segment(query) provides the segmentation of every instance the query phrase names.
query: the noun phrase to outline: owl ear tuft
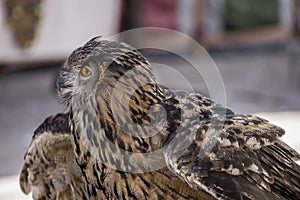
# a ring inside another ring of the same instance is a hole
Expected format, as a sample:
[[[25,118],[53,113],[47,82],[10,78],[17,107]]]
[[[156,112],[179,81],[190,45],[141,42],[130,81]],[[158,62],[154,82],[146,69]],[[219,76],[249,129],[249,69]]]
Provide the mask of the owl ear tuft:
[[[103,38],[102,36],[97,36],[93,38],[88,42],[92,41],[95,42],[100,42],[104,39]]]

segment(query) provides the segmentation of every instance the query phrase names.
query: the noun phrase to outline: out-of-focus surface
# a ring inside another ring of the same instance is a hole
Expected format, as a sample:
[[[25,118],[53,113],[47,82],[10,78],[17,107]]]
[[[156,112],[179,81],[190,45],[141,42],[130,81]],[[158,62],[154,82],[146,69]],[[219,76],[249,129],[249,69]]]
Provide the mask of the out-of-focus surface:
[[[6,21],[3,0],[0,0],[0,28],[1,32],[0,43],[0,64],[7,63],[12,63],[46,61],[51,61],[59,59],[64,59],[72,50],[88,40],[90,38],[100,34],[104,36],[109,36],[118,32],[118,28],[120,13],[120,0],[113,0],[109,1],[105,0],[91,0],[87,3],[80,0],[66,0],[62,1],[58,0],[42,0],[40,18],[37,29],[37,32],[31,47],[25,50],[25,51],[16,47],[13,37],[12,29],[8,26]],[[15,10],[19,9],[17,6]]]
[[[27,200],[32,199],[31,194],[27,195],[23,194],[20,189],[18,183],[18,176],[8,176],[6,177],[1,177],[0,180],[0,196],[2,200]]]
[[[64,111],[64,109],[60,104],[55,94],[55,80],[57,68],[56,69],[23,71],[17,73],[7,74],[0,78],[0,93],[2,93],[0,100],[0,144],[0,176],[14,174],[19,172],[21,167],[24,154],[35,129],[47,116]]]

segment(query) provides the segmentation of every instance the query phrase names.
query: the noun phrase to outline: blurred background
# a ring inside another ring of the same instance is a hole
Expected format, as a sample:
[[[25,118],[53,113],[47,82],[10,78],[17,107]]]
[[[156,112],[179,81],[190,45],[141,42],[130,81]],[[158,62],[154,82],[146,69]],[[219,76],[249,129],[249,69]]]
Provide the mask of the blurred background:
[[[87,1],[73,0],[0,0],[0,199],[26,199],[19,192],[17,180],[17,175],[22,167],[23,157],[36,127],[48,116],[65,110],[56,96],[55,83],[57,72],[64,61],[73,50],[94,36],[101,35],[106,38],[123,31],[141,27],[159,27],[178,31],[187,35],[201,44],[209,54],[218,67],[224,82],[226,97],[226,105],[239,113],[254,113],[264,117],[286,129],[285,141],[290,145],[300,151],[300,138],[298,133],[300,121],[300,0],[294,0],[188,0],[91,0]],[[142,50],[146,57],[152,62],[170,66],[187,79],[193,90],[197,91],[209,96],[209,92],[202,77],[196,76],[189,63],[172,52],[180,52],[186,55],[197,56],[189,44],[167,34],[149,32],[142,42],[163,44],[170,52],[147,49]],[[160,83],[174,89],[192,89],[179,77],[170,75],[169,71],[159,65],[152,66]]]

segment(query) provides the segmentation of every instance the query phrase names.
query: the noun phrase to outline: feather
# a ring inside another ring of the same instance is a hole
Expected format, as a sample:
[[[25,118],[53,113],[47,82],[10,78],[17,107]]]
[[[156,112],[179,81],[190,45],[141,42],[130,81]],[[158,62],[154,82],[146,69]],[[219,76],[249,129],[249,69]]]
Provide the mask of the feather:
[[[251,115],[236,114],[231,110],[198,93],[171,90],[158,84],[152,72],[150,64],[140,52],[127,44],[95,37],[74,51],[63,66],[57,79],[58,95],[69,109],[68,114],[61,114],[47,119],[36,131],[25,157],[25,162],[20,177],[20,184],[24,193],[29,193],[32,189],[34,199],[72,198],[77,199],[245,199],[249,200],[262,199],[300,199],[300,167],[296,162],[300,157],[296,151],[280,140],[285,131],[264,119]],[[81,72],[88,69],[88,73]]]

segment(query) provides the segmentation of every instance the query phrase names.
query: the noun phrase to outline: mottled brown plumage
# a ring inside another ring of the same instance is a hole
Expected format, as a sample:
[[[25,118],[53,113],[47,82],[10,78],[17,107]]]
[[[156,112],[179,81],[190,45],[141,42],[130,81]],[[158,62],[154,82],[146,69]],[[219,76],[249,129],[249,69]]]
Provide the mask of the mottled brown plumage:
[[[39,126],[35,132],[30,145],[24,158],[25,162],[20,175],[20,186],[23,192],[27,194],[31,192],[34,199],[76,199],[75,197],[84,195],[87,185],[83,178],[81,170],[76,163],[71,140],[71,135],[68,123],[68,114],[57,114],[57,115],[49,117]]]
[[[98,36],[73,52],[62,68],[57,82],[59,95],[69,109],[65,117],[68,122],[67,131],[69,148],[66,152],[74,157],[67,167],[56,166],[55,170],[66,169],[73,184],[63,183],[77,190],[71,194],[77,199],[239,199],[300,199],[300,167],[294,161],[300,159],[300,155],[294,150],[280,140],[283,130],[263,119],[249,115],[238,115],[226,108],[199,94],[182,91],[173,91],[158,85],[147,60],[135,49],[126,44],[102,39]],[[20,181],[23,191],[27,192],[32,184],[28,179],[28,172],[45,165],[37,164],[44,154],[55,155],[54,146],[48,144],[47,151],[39,151],[44,148],[36,144],[35,135],[29,149],[36,149],[33,157],[27,153]],[[37,190],[41,194],[45,185],[53,190],[50,194],[56,194],[59,190],[46,178],[41,178]],[[57,141],[52,137],[44,137],[46,142]],[[52,121],[50,127],[55,127],[61,122]],[[47,165],[46,170],[49,175],[53,173]]]

